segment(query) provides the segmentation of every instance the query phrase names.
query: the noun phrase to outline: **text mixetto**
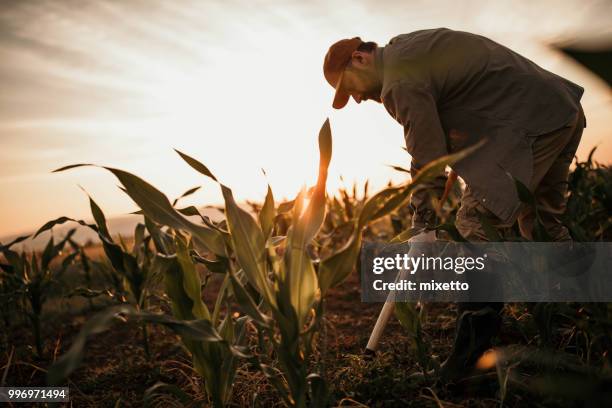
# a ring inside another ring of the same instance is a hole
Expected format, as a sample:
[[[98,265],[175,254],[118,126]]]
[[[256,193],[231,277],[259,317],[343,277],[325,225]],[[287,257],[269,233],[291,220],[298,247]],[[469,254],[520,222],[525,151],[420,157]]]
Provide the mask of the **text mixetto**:
[[[454,281],[446,282],[437,282],[433,280],[429,282],[415,282],[403,279],[395,282],[385,282],[381,280],[375,280],[373,283],[374,290],[381,291],[417,291],[415,290],[424,291],[465,291],[469,290],[469,284],[465,282]]]

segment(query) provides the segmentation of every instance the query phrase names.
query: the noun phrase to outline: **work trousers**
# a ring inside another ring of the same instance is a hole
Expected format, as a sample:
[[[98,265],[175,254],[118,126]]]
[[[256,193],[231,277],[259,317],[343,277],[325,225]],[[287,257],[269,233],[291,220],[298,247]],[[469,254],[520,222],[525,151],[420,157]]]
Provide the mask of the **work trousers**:
[[[582,135],[585,124],[584,112],[581,107],[573,120],[566,126],[546,134],[535,136],[532,144],[533,166],[532,178],[528,187],[535,197],[537,209],[544,228],[554,241],[567,241],[571,240],[568,230],[562,223],[560,217],[566,211],[569,169],[574,157]],[[500,228],[509,227],[513,225],[517,218],[521,234],[526,239],[533,240],[533,231],[535,216],[533,209],[529,206],[524,204],[513,219],[503,222],[474,197],[467,185],[456,219],[456,227],[463,237],[470,241],[488,241],[487,237],[481,223],[480,217],[486,218],[492,226]]]
[[[544,228],[550,237],[555,241],[570,241],[571,237],[567,229],[562,223],[560,218],[566,211],[569,169],[579,145],[585,124],[585,117],[582,107],[570,123],[561,128],[546,134],[535,136],[532,144],[533,164],[532,178],[528,186],[535,198],[537,210]],[[533,231],[535,220],[534,209],[524,203],[514,218],[508,222],[504,222],[497,217],[482,204],[472,195],[468,186],[465,191],[456,218],[456,227],[463,237],[470,241],[476,242],[488,241],[487,236],[482,226],[481,217],[486,218],[491,225],[497,228],[511,227],[517,219],[521,234],[525,239],[533,240]],[[503,303],[458,303],[459,316],[465,311],[474,311],[488,306],[499,312],[503,307]]]

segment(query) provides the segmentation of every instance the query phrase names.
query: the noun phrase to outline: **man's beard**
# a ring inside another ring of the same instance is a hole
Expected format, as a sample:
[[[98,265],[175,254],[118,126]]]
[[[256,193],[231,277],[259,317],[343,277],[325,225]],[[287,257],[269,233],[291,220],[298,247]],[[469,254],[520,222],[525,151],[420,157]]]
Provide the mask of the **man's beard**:
[[[377,90],[379,89],[366,93],[368,94],[363,95],[365,100],[371,100],[380,103],[382,103],[381,96],[380,97],[381,90]]]

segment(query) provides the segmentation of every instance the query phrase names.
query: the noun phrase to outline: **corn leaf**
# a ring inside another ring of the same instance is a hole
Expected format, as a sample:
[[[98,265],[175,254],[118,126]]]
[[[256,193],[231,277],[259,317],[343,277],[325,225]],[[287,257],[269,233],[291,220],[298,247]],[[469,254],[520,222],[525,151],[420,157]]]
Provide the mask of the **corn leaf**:
[[[201,217],[201,214],[198,209],[194,206],[188,206],[188,207],[177,209],[178,212],[186,216],[197,216]]]
[[[197,160],[191,157],[184,153],[183,153],[176,149],[174,149],[192,168],[204,175],[218,182],[218,180],[206,166]]]
[[[386,166],[390,167],[395,170],[399,172],[402,172],[410,174],[410,170],[402,167],[401,166],[393,165],[388,165]]]
[[[176,245],[176,258],[179,264],[182,274],[181,279],[184,293],[192,302],[192,307],[191,311],[194,318],[211,320],[211,317],[207,307],[202,300],[201,293],[201,282],[200,277],[190,256],[189,251],[185,243],[179,236],[175,241]]]
[[[25,235],[17,238],[7,244],[4,245],[0,243],[0,250],[8,249],[12,246],[21,242],[29,238],[31,236],[29,235]]]
[[[319,284],[323,297],[329,289],[336,286],[345,280],[349,276],[353,269],[361,246],[361,233],[352,236],[343,248],[329,257],[321,261],[318,272],[319,278]]]
[[[329,118],[324,123],[319,134],[319,148],[320,152],[319,171],[317,182],[307,208],[302,216],[301,214],[298,224],[294,226],[294,237],[292,240],[292,244],[302,248],[310,242],[319,230],[325,218],[326,184],[329,164],[331,159],[332,149],[331,131],[329,123]]]
[[[231,189],[221,184],[221,188],[225,203],[225,211],[231,239],[236,257],[241,267],[244,271],[249,281],[271,306],[275,305],[266,273],[265,262],[265,240],[262,232],[257,223],[249,213],[239,207],[234,199]]]
[[[107,227],[105,215],[101,209],[93,199],[89,197],[91,211],[98,228],[99,233],[103,235],[109,239],[111,238],[110,233]]]
[[[294,205],[294,200],[289,200],[291,201],[288,201],[280,203],[277,209],[277,213],[282,214],[288,212],[292,210]]]
[[[54,227],[54,226],[63,224],[67,222],[76,222],[84,226],[92,227],[92,225],[88,224],[81,220],[77,220],[67,217],[63,216],[49,221],[39,228],[33,236],[35,238],[42,233]],[[14,244],[14,242],[6,246],[8,247]],[[97,228],[93,229],[97,232]],[[23,239],[22,240],[17,242],[21,242]]]
[[[193,194],[201,188],[201,186],[196,186],[186,191],[180,196],[174,200],[172,205],[175,206],[179,200],[183,198]]]
[[[77,368],[82,360],[87,340],[90,336],[107,330],[111,323],[120,315],[149,323],[161,324],[171,329],[184,338],[208,342],[223,342],[224,340],[212,326],[208,320],[178,320],[170,316],[136,311],[133,307],[124,305],[109,308],[95,315],[88,320],[74,340],[70,349],[55,362],[49,369],[47,373],[47,383],[51,386],[56,386],[64,383],[66,378]]]
[[[270,323],[270,318],[261,312],[252,298],[234,273],[230,272],[230,276],[232,291],[240,309],[253,320],[264,327],[268,327]]]
[[[148,217],[160,224],[183,230],[192,234],[194,239],[214,253],[218,255],[225,256],[225,245],[223,237],[219,232],[194,223],[182,216],[179,212],[174,209],[169,200],[164,194],[148,183],[140,178],[130,173],[118,169],[107,167],[102,167],[115,175],[119,180],[123,186],[124,190],[144,212]],[[85,165],[73,165],[56,170],[56,172],[77,167]]]
[[[270,235],[274,226],[275,211],[275,207],[273,194],[270,186],[268,185],[267,193],[265,199],[264,204],[259,214],[259,220],[264,237],[266,240]]]
[[[332,147],[330,124],[328,118],[322,126],[319,136],[320,159],[318,180],[304,214],[300,214],[303,194],[296,200],[296,206],[294,210],[292,228],[288,238],[288,245],[283,264],[286,269],[281,275],[281,282],[286,284],[289,292],[290,302],[298,318],[300,326],[304,323],[310,309],[319,296],[317,277],[311,261],[306,251],[306,246],[311,242],[323,223],[325,215],[325,193],[328,168],[331,159]]]

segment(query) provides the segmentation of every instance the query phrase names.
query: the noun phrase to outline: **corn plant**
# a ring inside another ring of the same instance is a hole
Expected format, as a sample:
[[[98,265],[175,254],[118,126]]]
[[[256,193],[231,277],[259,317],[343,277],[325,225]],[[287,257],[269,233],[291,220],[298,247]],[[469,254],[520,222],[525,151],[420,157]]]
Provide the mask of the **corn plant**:
[[[267,349],[263,342],[267,339],[278,361],[278,368],[267,364],[256,356],[250,360],[263,371],[289,406],[303,407],[307,405],[322,406],[326,404],[326,384],[320,373],[309,373],[310,360],[323,312],[323,298],[330,288],[341,283],[353,270],[360,247],[362,232],[368,222],[388,214],[404,202],[417,184],[430,178],[450,163],[468,155],[468,151],[444,158],[431,164],[420,173],[413,182],[399,187],[386,189],[369,199],[351,221],[351,233],[345,246],[334,251],[322,260],[311,259],[308,248],[323,224],[325,217],[325,190],[327,171],[331,157],[331,131],[327,120],[319,133],[320,160],[318,181],[309,198],[308,205],[304,208],[305,191],[301,192],[293,202],[291,222],[285,237],[271,236],[276,215],[273,195],[270,187],[257,221],[237,205],[229,188],[221,184],[231,245],[235,258],[235,269],[229,271],[234,295],[243,311],[249,315],[263,336],[259,336],[261,349]],[[216,181],[216,177],[202,164],[191,157],[180,154],[192,167]],[[244,281],[257,292],[257,298],[253,298],[245,286]]]
[[[29,256],[25,251],[19,254],[9,248],[20,240],[14,241],[8,245],[2,247],[2,253],[7,260],[9,264],[3,266],[2,279],[4,290],[10,290],[13,296],[5,301],[15,302],[19,310],[26,315],[31,325],[36,353],[40,359],[44,356],[44,345],[41,330],[41,320],[43,313],[43,307],[56,280],[66,269],[76,255],[74,252],[64,258],[60,265],[52,265],[53,260],[61,255],[64,247],[75,231],[73,228],[59,243],[55,243],[53,234],[49,239],[43,251],[40,255],[33,253]]]
[[[69,350],[64,354],[48,369],[47,378],[47,383],[52,386],[56,386],[65,383],[66,378],[78,367],[83,357],[87,341],[90,336],[108,329],[112,322],[119,318],[123,321],[132,320],[162,325],[172,330],[182,338],[184,343],[193,345],[198,344],[219,344],[222,350],[229,349],[234,355],[242,355],[240,350],[234,347],[216,330],[212,327],[209,319],[191,319],[187,320],[179,319],[163,314],[157,314],[136,310],[132,305],[122,304],[124,305],[113,306],[97,314],[90,318],[75,338]],[[217,396],[213,396],[213,406],[222,406],[222,402],[217,400]],[[206,355],[198,356],[204,361]],[[236,326],[242,327],[240,321]],[[217,356],[220,360],[223,356]]]
[[[129,301],[129,290],[126,281],[123,276],[116,271],[106,257],[98,258],[92,257],[87,254],[86,245],[81,245],[72,239],[68,241],[74,252],[79,252],[75,261],[83,273],[83,285],[75,287],[66,293],[66,297],[83,297],[87,299],[91,310],[95,310],[94,299],[101,297],[106,297],[124,303]]]
[[[226,233],[217,225],[204,218],[205,225],[194,224],[181,214],[194,215],[198,210],[192,209],[180,211],[175,209],[165,195],[141,179],[129,173],[109,168],[120,180],[125,192],[137,202],[145,215],[150,215],[151,219],[145,217],[146,228],[157,250],[157,255],[148,268],[163,276],[166,292],[171,301],[173,314],[172,321],[191,325],[195,320],[208,328],[208,335],[203,337],[184,337],[182,341],[191,354],[195,370],[205,379],[206,390],[214,406],[224,406],[229,399],[237,362],[233,356],[240,353],[234,345],[243,341],[245,319],[233,320],[229,310],[222,319],[221,308],[224,302],[227,285],[221,290],[213,313],[209,311],[201,299],[201,280],[195,268],[195,262],[203,262],[210,268],[221,262],[207,259],[199,255],[193,247],[195,242],[221,257],[226,253],[225,238]],[[112,241],[106,229],[103,215],[98,206],[90,200],[97,225],[89,227],[97,230],[103,243],[106,255],[115,269],[122,272],[128,280],[134,294],[140,293],[137,258]],[[83,349],[82,345],[71,350],[65,360],[53,372],[52,378],[55,383],[70,373],[77,365]],[[83,343],[89,334],[105,329],[110,317],[101,320],[104,324],[83,327]],[[131,314],[143,324],[157,321],[137,307]],[[190,232],[190,238],[185,237],[181,231]],[[56,171],[62,171],[77,166],[69,166]],[[162,226],[169,227],[168,231],[163,231]],[[191,257],[193,251],[198,261]],[[60,221],[68,219],[64,216]]]
[[[145,236],[145,225],[140,223],[135,227],[134,236],[134,242],[131,250],[121,238],[120,243],[116,243],[108,229],[105,215],[93,198],[89,197],[89,202],[92,215],[94,219],[94,224],[88,224],[81,220],[75,220],[64,216],[50,221],[38,230],[35,236],[55,226],[69,221],[78,223],[95,231],[102,243],[104,252],[112,267],[111,278],[115,283],[115,289],[121,290],[126,287],[131,298],[131,302],[139,311],[147,308],[148,289],[154,277],[152,262],[155,256],[150,247],[151,235]],[[142,343],[146,356],[150,357],[146,323],[143,323],[142,330],[143,339]],[[83,251],[77,251],[87,272],[88,260]],[[94,295],[91,291],[76,290],[76,293],[82,293],[86,295]],[[121,292],[119,298],[124,298]]]
[[[225,211],[228,230],[213,226],[223,237],[227,245],[225,253],[216,253],[218,259],[226,259],[227,273],[222,290],[226,288],[225,284],[230,282],[233,296],[261,333],[262,349],[272,348],[278,360],[280,370],[267,364],[259,356],[253,355],[248,359],[263,371],[289,406],[306,406],[309,384],[313,384],[311,398],[319,407],[325,399],[323,383],[319,377],[308,372],[315,330],[320,317],[313,309],[321,298],[314,266],[305,249],[321,226],[325,213],[325,185],[331,153],[331,135],[327,121],[320,134],[321,161],[318,181],[307,208],[303,209],[304,190],[293,203],[292,222],[286,237],[271,239],[277,211],[270,187],[257,222],[248,212],[239,207],[235,201],[231,189],[220,183],[225,203]],[[182,158],[196,170],[216,181],[216,177],[200,162],[180,152]],[[276,251],[278,242],[285,242],[281,256]],[[199,307],[199,314],[206,316],[206,309]],[[185,296],[173,298],[173,310],[177,300]],[[203,375],[210,384],[211,375]],[[254,292],[256,299],[249,292],[249,288]],[[184,259],[183,264],[189,267],[189,263]],[[211,252],[215,253],[214,249],[206,248]],[[168,281],[176,282],[176,278]]]
[[[325,257],[332,253],[334,249],[344,244],[348,239],[352,233],[355,216],[358,214],[368,197],[369,182],[366,180],[360,197],[357,191],[357,185],[355,182],[350,190],[345,187],[341,187],[337,194],[327,199],[327,210],[322,228],[314,241],[318,257]],[[366,228],[365,235],[368,232]]]
[[[0,263],[0,311],[5,329],[4,333],[7,337],[15,320],[14,317],[18,315],[20,311],[19,305],[20,299],[19,292],[20,284],[20,280],[15,277],[18,273],[14,265],[21,265],[20,256],[17,252],[11,250],[11,247],[29,238],[29,234],[18,238],[4,245],[0,243],[0,252],[3,256],[2,263]]]
[[[586,242],[611,240],[612,234],[612,188],[612,168],[593,161],[594,147],[585,161],[576,161],[576,167],[569,177],[568,184],[569,196],[566,213],[563,217],[563,221],[570,231],[575,240]]]
[[[158,251],[150,266],[151,270],[163,276],[165,291],[171,302],[173,316],[149,313],[136,306],[125,305],[110,308],[98,314],[85,325],[68,351],[49,369],[48,380],[49,384],[60,384],[79,364],[83,355],[87,338],[92,335],[107,329],[116,316],[135,319],[143,328],[147,324],[159,324],[167,326],[181,336],[183,344],[191,355],[194,368],[205,380],[205,388],[213,406],[218,407],[225,406],[229,401],[239,358],[245,356],[240,345],[244,344],[246,331],[245,327],[246,317],[234,319],[228,310],[223,317],[220,310],[226,297],[227,279],[218,295],[214,310],[210,311],[202,300],[200,277],[196,270],[195,263],[191,256],[192,251],[191,242],[178,231],[164,231],[148,219],[147,226]]]
[[[411,349],[415,352],[419,366],[426,377],[431,369],[437,371],[439,367],[438,361],[432,358],[430,345],[425,338],[422,327],[423,319],[426,314],[424,305],[417,305],[413,303],[401,302],[397,302],[395,306],[395,314],[403,328],[408,332]]]

